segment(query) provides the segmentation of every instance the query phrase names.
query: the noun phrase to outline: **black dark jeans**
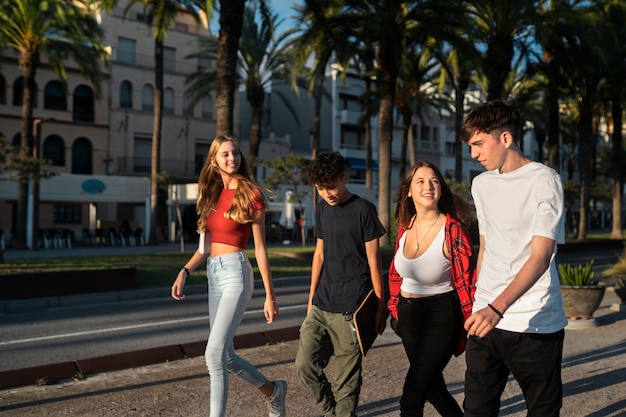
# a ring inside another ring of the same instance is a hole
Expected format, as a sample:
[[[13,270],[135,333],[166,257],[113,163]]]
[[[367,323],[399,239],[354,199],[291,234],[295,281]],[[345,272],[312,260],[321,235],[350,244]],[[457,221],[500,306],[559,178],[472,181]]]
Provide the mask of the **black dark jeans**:
[[[461,417],[463,414],[458,404],[447,389],[443,376],[443,371],[453,354],[458,342],[463,322],[460,304],[455,291],[444,294],[418,298],[400,298],[398,305],[398,329],[410,364],[405,381],[400,405],[402,417],[423,416],[424,406],[427,399],[443,417]]]
[[[483,338],[469,337],[466,349],[466,362],[465,393],[464,408],[466,417],[498,417],[500,405],[500,398],[507,382],[510,371],[519,384],[525,397],[529,417],[558,417],[562,403],[562,394],[561,365],[564,335],[564,330],[549,334],[520,333],[494,329]]]

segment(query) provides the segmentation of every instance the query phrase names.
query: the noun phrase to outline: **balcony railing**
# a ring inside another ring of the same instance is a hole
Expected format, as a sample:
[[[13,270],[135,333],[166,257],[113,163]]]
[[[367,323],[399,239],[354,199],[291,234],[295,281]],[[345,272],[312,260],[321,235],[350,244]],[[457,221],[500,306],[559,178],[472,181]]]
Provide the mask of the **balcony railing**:
[[[138,176],[149,176],[151,172],[151,158],[145,157],[121,157],[116,159],[116,164],[113,175]],[[164,171],[177,178],[186,178],[189,180],[193,180],[197,179],[199,170],[194,162],[185,160],[175,159],[162,159],[160,161],[160,171]]]

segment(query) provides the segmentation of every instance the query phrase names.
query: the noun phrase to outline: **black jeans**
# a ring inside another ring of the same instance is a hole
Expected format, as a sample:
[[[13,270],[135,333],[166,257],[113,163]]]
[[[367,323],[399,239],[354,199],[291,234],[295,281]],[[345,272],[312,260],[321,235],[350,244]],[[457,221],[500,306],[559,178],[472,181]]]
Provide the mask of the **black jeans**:
[[[519,384],[525,397],[529,417],[555,417],[559,415],[562,404],[562,394],[561,365],[564,335],[564,330],[548,334],[522,333],[494,329],[482,339],[474,336],[469,338],[466,349],[466,362],[465,393],[464,408],[466,417],[497,417],[499,412],[501,395],[506,385],[510,371]]]
[[[410,364],[405,381],[400,406],[402,417],[423,416],[425,403],[427,399],[443,417],[461,417],[463,414],[458,404],[447,389],[443,376],[443,371],[453,354],[459,339],[463,322],[459,300],[455,292],[419,298],[408,298],[400,297],[398,305],[398,330]]]

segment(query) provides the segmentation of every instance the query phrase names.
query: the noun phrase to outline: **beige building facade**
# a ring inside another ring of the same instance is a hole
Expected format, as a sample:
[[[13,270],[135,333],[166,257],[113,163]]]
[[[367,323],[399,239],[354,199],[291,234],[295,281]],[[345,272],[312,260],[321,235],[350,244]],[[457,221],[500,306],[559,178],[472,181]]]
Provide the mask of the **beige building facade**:
[[[142,5],[135,5],[125,13],[125,1],[111,12],[96,16],[105,34],[104,42],[110,52],[110,66],[104,67],[99,97],[71,60],[66,61],[67,78],[65,83],[52,71],[44,56],[36,76],[36,105],[32,114],[40,128],[40,155],[51,163],[43,168],[57,174],[54,179],[41,181],[41,196],[38,212],[40,234],[69,231],[74,242],[93,243],[94,236],[112,228],[117,230],[124,219],[128,220],[133,228],[147,235],[149,192],[146,199],[144,186],[150,175],[153,121],[155,74],[153,29],[147,24]],[[199,38],[211,36],[207,22],[197,23],[191,15],[180,12],[164,41],[164,104],[162,126],[160,170],[168,172],[178,183],[195,182],[216,129],[213,97],[206,95],[193,109],[188,106],[184,94],[186,77],[202,67],[214,66],[215,62],[203,62],[185,57],[197,51]],[[20,144],[22,71],[18,67],[16,51],[6,49],[1,51],[0,81],[0,133],[9,143]],[[9,245],[15,230],[16,186],[9,172],[0,174],[0,225],[5,243]],[[157,223],[167,233],[164,191]],[[129,184],[127,192],[134,196],[119,194],[119,180]],[[42,247],[42,239],[32,238],[31,247]],[[93,191],[93,184],[101,184],[98,194]],[[81,181],[70,180],[72,175],[80,176]],[[107,244],[121,244],[117,235],[114,241]],[[239,126],[236,106],[235,126]],[[29,210],[33,210],[31,194]],[[118,191],[107,195],[112,188]]]

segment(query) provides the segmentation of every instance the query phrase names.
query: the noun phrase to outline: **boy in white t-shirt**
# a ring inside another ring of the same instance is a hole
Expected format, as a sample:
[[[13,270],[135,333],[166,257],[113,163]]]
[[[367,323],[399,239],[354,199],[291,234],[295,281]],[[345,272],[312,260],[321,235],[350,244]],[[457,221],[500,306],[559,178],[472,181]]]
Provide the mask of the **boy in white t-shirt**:
[[[563,188],[558,173],[542,164],[528,160],[516,145],[521,133],[522,120],[518,110],[501,101],[489,101],[474,108],[466,117],[461,127],[461,139],[471,147],[471,156],[479,161],[487,170],[472,181],[472,194],[476,208],[480,239],[477,268],[478,275],[473,313],[464,323],[469,336],[466,353],[464,417],[498,416],[501,395],[507,382],[509,372],[513,374],[524,392],[529,417],[545,417],[558,416],[562,403],[561,365],[564,331],[567,321],[563,310],[558,277],[554,260],[558,243],[564,243]]]

